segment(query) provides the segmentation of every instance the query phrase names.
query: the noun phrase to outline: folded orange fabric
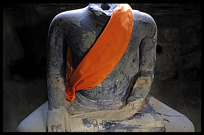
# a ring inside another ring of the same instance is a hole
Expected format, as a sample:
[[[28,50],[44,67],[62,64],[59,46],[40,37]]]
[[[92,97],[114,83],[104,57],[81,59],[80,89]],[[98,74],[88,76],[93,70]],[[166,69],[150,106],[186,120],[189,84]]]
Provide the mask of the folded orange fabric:
[[[123,55],[129,43],[130,38],[132,33],[133,23],[133,15],[131,7],[127,4],[119,4],[114,10],[110,19],[107,25],[102,33],[93,46],[87,54],[82,60],[74,71],[72,67],[73,65],[70,48],[68,48],[67,60],[66,75],[66,87],[65,98],[72,101],[75,99],[75,92],[81,90],[87,90],[93,88],[99,84],[104,80],[117,64]]]

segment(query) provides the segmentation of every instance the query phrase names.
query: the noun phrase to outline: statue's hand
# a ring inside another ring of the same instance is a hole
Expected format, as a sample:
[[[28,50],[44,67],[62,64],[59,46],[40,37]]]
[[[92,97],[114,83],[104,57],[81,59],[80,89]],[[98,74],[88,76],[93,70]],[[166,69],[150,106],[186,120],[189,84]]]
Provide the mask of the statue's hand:
[[[68,130],[68,125],[69,121],[68,117],[68,113],[65,107],[64,106],[60,106],[60,108],[56,109],[48,110],[47,120],[47,124],[48,132],[67,132]]]

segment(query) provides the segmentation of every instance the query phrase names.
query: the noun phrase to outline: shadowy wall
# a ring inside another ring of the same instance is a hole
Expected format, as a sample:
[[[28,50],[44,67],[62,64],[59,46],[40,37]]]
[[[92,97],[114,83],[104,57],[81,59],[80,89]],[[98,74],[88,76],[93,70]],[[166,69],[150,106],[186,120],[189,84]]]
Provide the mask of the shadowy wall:
[[[7,132],[15,131],[19,123],[47,100],[46,79],[46,51],[48,28],[54,16],[61,12],[74,9],[83,8],[89,4],[67,4],[63,3],[59,4],[53,3],[45,4],[8,4],[3,6],[3,131]],[[187,116],[194,124],[196,131],[201,131],[201,48],[201,4],[154,4],[143,4],[129,3],[132,8],[150,14],[154,19],[157,25],[158,31],[157,57],[155,71],[155,76],[150,93],[152,95],[164,103]]]

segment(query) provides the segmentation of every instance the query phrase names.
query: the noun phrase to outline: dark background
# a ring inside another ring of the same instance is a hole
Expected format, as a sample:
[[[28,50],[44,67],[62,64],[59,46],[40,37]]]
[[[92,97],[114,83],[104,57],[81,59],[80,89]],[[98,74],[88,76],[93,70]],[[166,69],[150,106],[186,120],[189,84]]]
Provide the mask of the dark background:
[[[44,3],[42,4],[4,4],[3,9],[3,131],[15,131],[20,122],[47,100],[46,79],[46,49],[48,29],[51,22],[55,15],[61,12],[74,9],[83,8],[89,4]],[[193,123],[197,132],[201,130],[201,4],[188,3],[184,4],[153,3],[140,4],[129,3],[132,8],[150,14],[154,19],[157,25],[158,31],[157,57],[155,71],[155,76],[150,93],[152,95],[167,105],[187,116]]]

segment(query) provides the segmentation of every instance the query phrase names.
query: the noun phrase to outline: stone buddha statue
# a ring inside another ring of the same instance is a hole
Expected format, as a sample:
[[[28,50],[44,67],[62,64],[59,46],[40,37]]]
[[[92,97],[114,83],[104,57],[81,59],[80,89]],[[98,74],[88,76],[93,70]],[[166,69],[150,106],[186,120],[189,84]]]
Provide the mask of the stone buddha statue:
[[[136,10],[132,10],[134,16],[133,20],[134,22],[132,32],[128,46],[121,59],[110,73],[100,84],[93,88],[88,90],[83,90],[77,91],[75,99],[72,101],[65,99],[65,84],[67,47],[70,48],[73,60],[73,69],[75,69],[90,50],[103,31],[111,17],[114,10],[119,4],[90,4],[85,8],[63,12],[55,16],[50,26],[48,34],[47,61],[47,79],[48,101],[41,106],[20,123],[18,127],[17,131],[24,132],[43,132],[47,131],[52,132],[73,132],[77,131],[100,132],[106,132],[110,131],[115,132],[140,132],[145,131],[149,132],[174,131],[194,131],[194,127],[190,120],[180,113],[167,106],[148,94],[154,77],[154,71],[156,56],[157,34],[157,27],[153,18],[148,14]]]

